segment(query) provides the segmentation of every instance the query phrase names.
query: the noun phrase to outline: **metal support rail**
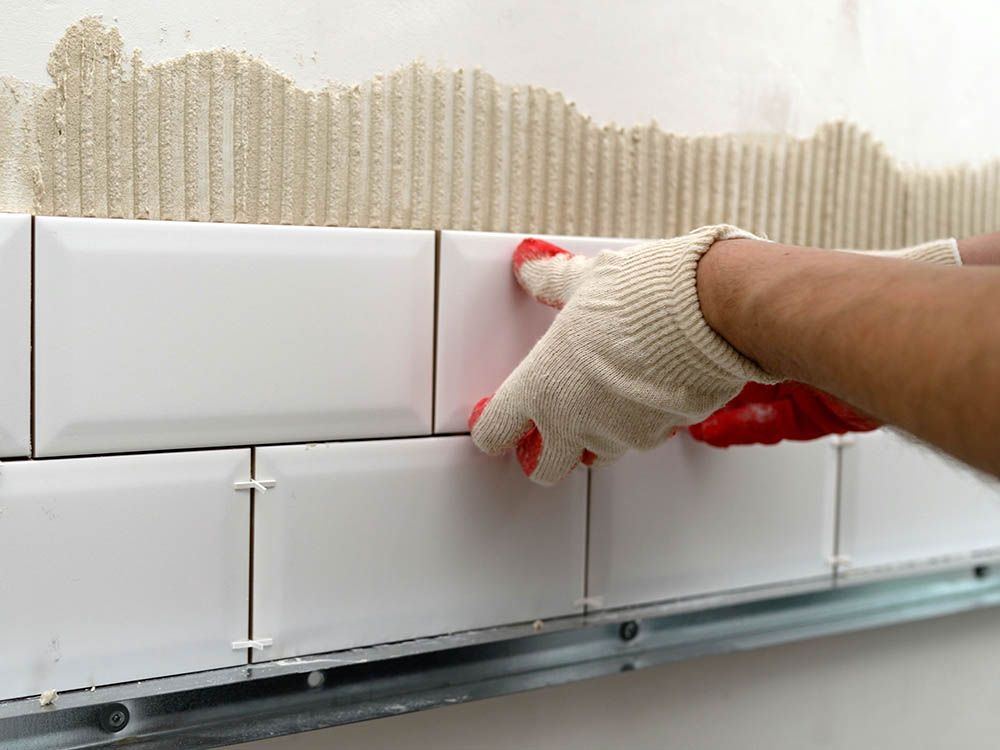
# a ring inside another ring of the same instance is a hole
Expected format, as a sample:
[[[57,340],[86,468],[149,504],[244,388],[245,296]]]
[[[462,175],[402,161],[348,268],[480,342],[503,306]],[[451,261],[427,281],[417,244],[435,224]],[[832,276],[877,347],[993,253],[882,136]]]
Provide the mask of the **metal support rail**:
[[[0,702],[0,747],[21,750],[93,748],[204,749],[328,727],[561,684],[697,656],[729,652],[935,617],[1000,604],[1000,576],[980,568],[774,598],[769,600],[678,614],[676,602],[546,621],[541,630],[525,625],[474,631],[409,642],[189,674],[61,694],[56,705],[41,707],[37,698]]]

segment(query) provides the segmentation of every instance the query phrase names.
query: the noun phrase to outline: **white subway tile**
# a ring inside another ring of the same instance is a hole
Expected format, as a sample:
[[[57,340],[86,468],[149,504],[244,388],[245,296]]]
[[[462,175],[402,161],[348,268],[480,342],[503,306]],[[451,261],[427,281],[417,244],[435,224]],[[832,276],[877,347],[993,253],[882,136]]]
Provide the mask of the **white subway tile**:
[[[586,472],[579,470],[553,489],[530,484],[512,458],[490,458],[478,452],[466,435],[453,437],[269,447],[257,450],[256,478],[276,480],[273,488],[257,495],[255,506],[254,636],[275,640],[266,658],[281,658],[569,614],[580,611],[577,602],[583,593],[586,514]]]
[[[247,638],[250,496],[234,490],[233,482],[250,476],[249,449],[151,455],[5,462],[0,476],[0,699],[39,693],[48,689],[67,690],[246,663],[246,651],[232,649],[232,641]]]
[[[843,455],[840,529],[841,553],[848,558],[840,573],[847,579],[918,571],[926,568],[969,563],[972,558],[983,556],[1000,556],[1000,482],[977,473],[960,463],[908,438],[886,430],[852,436],[853,443],[845,446]]]
[[[39,217],[36,227],[36,430],[38,454],[47,456],[430,433],[432,387],[434,238],[432,232],[208,224]]]
[[[519,287],[512,273],[512,254],[525,235],[513,234],[446,231],[441,233],[435,433],[467,432],[467,419],[474,405],[482,397],[492,394],[546,330],[557,311],[537,302]],[[635,244],[636,240],[538,236],[577,254],[595,255],[602,249],[619,249]]]
[[[0,214],[0,387],[0,458],[30,455],[30,420],[31,254],[31,219],[28,215]]]
[[[719,449],[698,443],[682,433],[651,452],[630,452],[614,465],[593,470],[591,489],[590,545],[588,597],[599,597],[606,607],[711,595],[758,587],[815,582],[822,587],[832,582],[829,557],[833,549],[836,478],[836,454],[829,440]]]

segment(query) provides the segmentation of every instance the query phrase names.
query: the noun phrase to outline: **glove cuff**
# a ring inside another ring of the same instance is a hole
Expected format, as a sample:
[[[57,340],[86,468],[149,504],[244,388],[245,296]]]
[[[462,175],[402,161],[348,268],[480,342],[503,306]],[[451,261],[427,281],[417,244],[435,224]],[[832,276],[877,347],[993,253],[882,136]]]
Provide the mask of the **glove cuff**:
[[[962,265],[961,257],[958,250],[957,241],[953,238],[945,238],[931,241],[914,246],[896,250],[854,251],[862,254],[879,257],[895,258],[946,266],[958,266]]]
[[[732,225],[714,225],[699,228],[683,236],[646,244],[620,257],[615,270],[629,278],[617,287],[631,290],[634,295],[630,309],[627,334],[634,344],[648,354],[647,361],[651,369],[671,385],[671,399],[658,405],[664,409],[692,420],[701,419],[737,393],[747,381],[774,383],[780,381],[737,350],[709,326],[702,313],[697,292],[697,266],[702,256],[718,241],[729,239],[763,239]],[[648,373],[635,373],[639,380],[648,380]]]
[[[697,266],[701,258],[715,242],[730,239],[748,239],[766,241],[761,237],[731,225],[712,225],[695,230],[688,235],[692,240],[687,247],[684,260],[679,266],[676,313],[673,319],[678,323],[678,330],[688,344],[718,368],[719,374],[729,380],[736,381],[740,388],[748,381],[774,383],[780,380],[766,372],[755,362],[741,353],[709,326],[702,313],[697,293]]]

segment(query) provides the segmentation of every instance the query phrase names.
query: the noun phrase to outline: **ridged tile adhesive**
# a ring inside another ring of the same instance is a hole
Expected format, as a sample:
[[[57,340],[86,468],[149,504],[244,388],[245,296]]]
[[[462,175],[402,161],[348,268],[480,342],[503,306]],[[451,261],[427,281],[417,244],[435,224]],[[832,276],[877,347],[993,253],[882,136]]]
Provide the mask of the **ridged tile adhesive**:
[[[746,134],[687,137],[670,133],[654,122],[627,128],[612,124],[599,125],[559,94],[540,87],[504,85],[482,70],[447,70],[416,62],[360,84],[307,91],[250,54],[224,50],[197,52],[149,66],[138,51],[126,56],[119,32],[89,17],[68,28],[49,58],[50,87],[0,78],[0,210],[56,215],[315,225],[452,229],[637,237],[673,236],[705,223],[730,222],[784,242],[833,247],[894,247],[947,235],[962,236],[1000,229],[1000,161],[933,171],[901,167],[870,134],[847,122],[824,123],[811,137]]]

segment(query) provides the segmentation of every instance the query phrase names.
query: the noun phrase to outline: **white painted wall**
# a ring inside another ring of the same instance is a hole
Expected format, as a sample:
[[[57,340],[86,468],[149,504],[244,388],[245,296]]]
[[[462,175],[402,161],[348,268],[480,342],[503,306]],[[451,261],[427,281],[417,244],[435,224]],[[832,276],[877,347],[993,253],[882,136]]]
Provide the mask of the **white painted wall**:
[[[0,74],[44,83],[47,54],[66,26],[84,14],[99,14],[121,28],[127,48],[142,46],[149,62],[193,49],[227,46],[257,53],[304,84],[318,86],[328,79],[352,81],[417,57],[459,65],[482,65],[502,80],[559,87],[596,118],[628,123],[654,118],[674,131],[786,130],[805,135],[820,121],[846,116],[871,129],[899,157],[914,164],[933,165],[1000,154],[1000,97],[992,93],[1000,59],[994,4],[980,0],[903,2],[847,0],[691,0],[687,2],[514,1],[442,0],[417,4],[392,1],[175,0],[169,4],[123,0],[67,0],[32,4],[3,0]],[[990,612],[737,655],[707,659],[577,685],[265,743],[258,750],[311,750],[315,748],[587,748],[746,747],[748,743],[775,748],[942,747],[993,748],[1000,720],[995,708],[1000,700],[1000,612]]]
[[[467,66],[482,65],[503,81],[542,84],[562,90],[595,117],[629,124],[654,118],[673,132],[786,129],[803,135],[828,118],[848,117],[873,130],[902,159],[927,165],[999,154],[996,137],[1000,98],[991,93],[991,80],[1000,66],[994,5],[986,0],[895,0],[683,0],[679,1],[525,0],[428,0],[424,2],[324,0],[213,0],[175,0],[167,5],[147,0],[63,0],[59,2],[25,3],[4,0],[0,73],[44,83],[47,54],[68,24],[84,14],[97,14],[122,28],[126,48],[142,47],[149,63],[190,50],[226,46],[258,54],[305,85],[318,86],[328,79],[352,81],[416,58]]]

